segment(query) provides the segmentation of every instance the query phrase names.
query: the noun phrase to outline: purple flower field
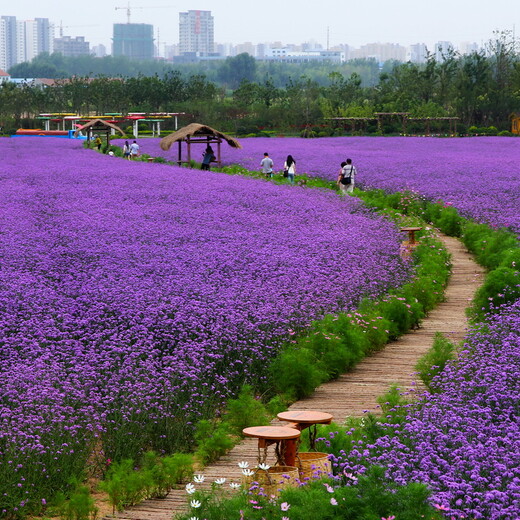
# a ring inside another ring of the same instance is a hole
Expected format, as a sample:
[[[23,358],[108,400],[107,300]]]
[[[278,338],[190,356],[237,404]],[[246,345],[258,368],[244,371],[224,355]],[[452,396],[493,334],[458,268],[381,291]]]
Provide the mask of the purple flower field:
[[[348,471],[363,471],[356,463],[356,456],[388,468],[388,472],[398,483],[417,481],[427,483],[433,491],[433,501],[444,506],[451,517],[483,519],[518,519],[520,515],[520,387],[518,375],[520,371],[520,300],[492,318],[490,324],[471,333],[458,362],[449,366],[437,378],[436,383],[443,390],[439,393],[426,394],[423,407],[410,415],[395,437],[383,437],[374,445],[365,447],[353,453],[353,458],[348,463],[339,458],[336,462]]]
[[[245,382],[265,383],[267,364],[291,331],[330,311],[352,309],[363,296],[378,294],[409,279],[409,268],[399,258],[400,233],[388,222],[367,213],[355,198],[340,199],[337,194],[170,166],[126,161],[83,149],[82,143],[63,139],[28,137],[0,140],[0,224],[0,476],[1,516],[48,499],[50,493],[64,487],[70,475],[80,475],[93,449],[110,459],[132,456],[144,448],[172,451],[188,444],[194,422],[217,407]]]
[[[332,179],[336,178],[341,162],[350,156],[358,169],[356,181],[366,188],[379,188],[391,191],[412,190],[432,200],[442,199],[446,203],[455,206],[464,216],[499,227],[507,227],[520,235],[520,139],[504,137],[453,138],[386,137],[337,137],[313,139],[293,138],[250,138],[240,139],[243,149],[239,150],[223,145],[223,159],[226,164],[239,164],[249,169],[258,171],[263,153],[267,151],[274,162],[275,170],[280,171],[287,155],[292,154],[296,161],[298,173]],[[176,150],[164,151],[159,148],[159,139],[144,141],[144,153],[161,156],[173,161]],[[196,160],[198,152],[194,146]]]

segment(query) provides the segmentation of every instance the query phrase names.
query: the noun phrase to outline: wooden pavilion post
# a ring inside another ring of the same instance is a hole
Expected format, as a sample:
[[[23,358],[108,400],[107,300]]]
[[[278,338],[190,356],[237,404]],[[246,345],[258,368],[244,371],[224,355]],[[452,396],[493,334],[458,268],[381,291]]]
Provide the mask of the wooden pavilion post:
[[[190,166],[191,168],[191,141],[189,135],[186,139],[187,145],[187,155],[188,163]]]
[[[219,138],[217,142],[217,163],[219,168],[222,166],[221,161],[221,141],[223,141]]]
[[[180,139],[178,142],[178,161],[177,161],[179,166],[181,166],[182,162],[182,142]]]

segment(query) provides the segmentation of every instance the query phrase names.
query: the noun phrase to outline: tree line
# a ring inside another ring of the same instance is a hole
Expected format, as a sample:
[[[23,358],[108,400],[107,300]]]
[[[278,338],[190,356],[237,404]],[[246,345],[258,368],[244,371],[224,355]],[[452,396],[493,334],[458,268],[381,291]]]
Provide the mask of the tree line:
[[[187,65],[183,69],[152,62],[148,65],[163,68],[154,71],[141,68],[137,74],[117,75],[115,67],[110,74],[77,73],[56,79],[55,85],[43,88],[30,83],[19,86],[5,81],[0,88],[0,121],[4,127],[20,125],[24,119],[43,112],[73,112],[81,114],[115,112],[186,112],[186,122],[199,121],[240,135],[273,131],[296,132],[311,128],[332,132],[332,126],[324,123],[331,118],[342,117],[367,118],[367,124],[360,131],[367,132],[376,131],[375,123],[369,119],[377,112],[407,112],[418,118],[460,117],[459,129],[463,131],[469,127],[495,127],[499,130],[509,130],[511,113],[520,111],[520,63],[514,41],[508,32],[497,33],[482,51],[463,56],[449,50],[440,60],[429,54],[424,64],[390,62],[381,67],[373,60],[358,60],[339,65],[260,62],[245,54],[201,66]],[[39,77],[42,70],[29,68],[56,58],[64,63],[89,64],[87,58],[67,59],[49,55],[38,57],[29,64],[21,64],[19,69],[10,71],[13,76],[25,67],[23,77]],[[387,131],[399,131],[399,121],[389,121]],[[114,65],[119,59],[109,57],[108,61]]]

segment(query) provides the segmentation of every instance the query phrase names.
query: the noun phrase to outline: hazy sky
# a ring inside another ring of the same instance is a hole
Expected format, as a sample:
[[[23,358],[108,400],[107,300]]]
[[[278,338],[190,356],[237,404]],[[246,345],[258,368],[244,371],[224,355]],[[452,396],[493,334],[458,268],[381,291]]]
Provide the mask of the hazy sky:
[[[215,21],[215,42],[220,43],[231,43],[279,41],[296,44],[311,40],[327,45],[327,30],[331,47],[344,42],[355,47],[372,42],[408,44],[425,42],[432,51],[435,41],[450,41],[456,45],[464,41],[482,43],[491,38],[494,30],[508,30],[520,33],[520,0],[277,0],[130,0],[131,22],[153,24],[161,45],[165,43],[178,43],[178,12],[192,9],[211,10]],[[64,35],[85,36],[92,46],[102,42],[110,53],[113,23],[126,23],[128,0],[0,0],[0,15],[11,15],[21,19],[40,17],[48,18],[58,26],[62,21]]]

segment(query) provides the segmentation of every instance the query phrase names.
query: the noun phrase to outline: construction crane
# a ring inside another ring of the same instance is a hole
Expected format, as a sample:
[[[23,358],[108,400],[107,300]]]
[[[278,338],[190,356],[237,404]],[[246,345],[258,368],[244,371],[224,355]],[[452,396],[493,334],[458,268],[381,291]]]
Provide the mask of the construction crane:
[[[128,2],[127,6],[123,7],[115,7],[115,10],[125,9],[126,11],[127,19],[127,23],[130,24],[131,12],[132,9],[143,9],[160,8],[164,8],[175,7],[173,6],[146,6],[132,7],[130,6],[130,2]]]
[[[62,21],[60,21],[59,28],[59,37],[62,38],[63,36],[63,29],[66,28],[75,28],[92,27],[96,27],[100,26],[95,24],[87,25],[63,25]],[[51,27],[55,28],[57,26],[56,25],[52,23],[48,25],[52,26]]]

